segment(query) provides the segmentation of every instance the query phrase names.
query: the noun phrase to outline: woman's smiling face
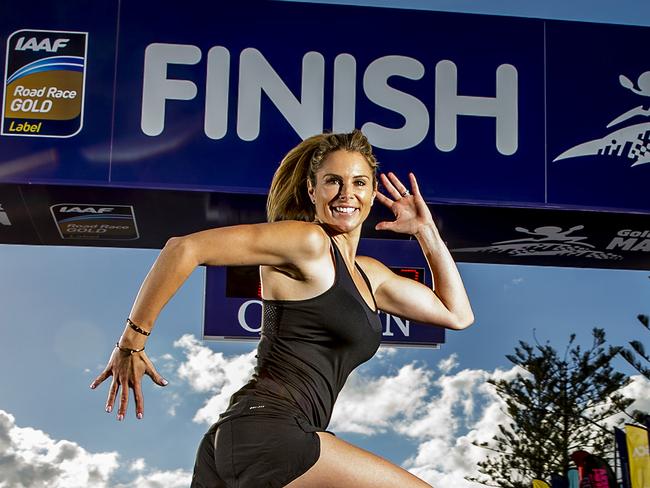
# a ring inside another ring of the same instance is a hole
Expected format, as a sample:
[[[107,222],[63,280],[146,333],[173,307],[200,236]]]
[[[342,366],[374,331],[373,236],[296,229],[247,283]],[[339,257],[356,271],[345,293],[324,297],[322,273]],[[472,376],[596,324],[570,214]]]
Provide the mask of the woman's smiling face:
[[[368,216],[376,192],[373,171],[363,155],[357,152],[342,150],[337,150],[328,155],[315,175],[315,184],[308,180],[308,188],[310,197],[315,206],[316,219],[341,233],[349,232],[359,227]]]

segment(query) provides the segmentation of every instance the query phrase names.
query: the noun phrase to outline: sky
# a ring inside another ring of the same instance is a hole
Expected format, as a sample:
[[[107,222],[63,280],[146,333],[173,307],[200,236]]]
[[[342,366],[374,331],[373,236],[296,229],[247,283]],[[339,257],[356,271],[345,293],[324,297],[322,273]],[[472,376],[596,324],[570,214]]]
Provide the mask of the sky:
[[[103,412],[108,382],[94,392],[87,387],[104,366],[142,280],[157,257],[158,251],[99,248],[0,245],[0,329],[2,333],[0,364],[0,488],[29,486],[78,487],[188,487],[196,447],[204,431],[225,407],[230,395],[245,382],[253,367],[255,343],[229,343],[201,340],[205,268],[197,268],[160,315],[146,350],[170,384],[163,389],[145,381],[145,419],[136,421],[132,403],[124,423]],[[592,327],[603,327],[611,344],[622,344],[645,337],[635,315],[650,312],[650,271],[631,271],[458,263],[477,320],[465,331],[447,333],[447,342],[439,349],[381,348],[375,357],[352,373],[337,404],[330,428],[341,437],[407,468],[437,487],[470,488],[478,486],[463,479],[476,473],[476,462],[486,454],[470,442],[489,440],[504,417],[499,400],[485,382],[488,377],[510,378],[517,372],[505,357],[520,341],[546,341],[561,349],[572,332],[577,334],[579,342],[588,344]],[[650,4],[641,0],[620,2],[584,0],[575,1],[379,1],[323,2],[616,23],[650,26]],[[637,399],[636,408],[650,410],[650,387],[637,376],[627,393]],[[634,373],[622,360],[615,365],[629,375]]]

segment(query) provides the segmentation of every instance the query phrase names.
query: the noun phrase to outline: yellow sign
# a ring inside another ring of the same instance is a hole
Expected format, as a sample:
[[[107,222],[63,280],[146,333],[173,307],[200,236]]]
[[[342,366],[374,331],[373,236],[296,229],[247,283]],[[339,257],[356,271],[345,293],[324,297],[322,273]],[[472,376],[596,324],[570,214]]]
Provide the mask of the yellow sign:
[[[648,432],[645,428],[630,425],[626,425],[625,429],[627,441],[627,446],[629,458],[630,473],[630,477],[632,488],[650,488],[650,459],[648,441]]]

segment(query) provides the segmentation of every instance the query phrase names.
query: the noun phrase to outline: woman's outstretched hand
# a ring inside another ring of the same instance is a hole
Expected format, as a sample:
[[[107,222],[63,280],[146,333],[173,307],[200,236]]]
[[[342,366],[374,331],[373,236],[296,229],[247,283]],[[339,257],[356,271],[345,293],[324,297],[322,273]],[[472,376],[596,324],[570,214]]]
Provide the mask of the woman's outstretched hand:
[[[377,192],[376,197],[380,202],[390,208],[395,216],[395,221],[382,221],[375,226],[376,230],[388,230],[417,236],[423,228],[429,227],[437,230],[431,214],[426,203],[422,197],[415,177],[413,173],[408,173],[411,186],[410,192],[394,173],[389,171],[388,175],[380,174],[381,182],[390,196]]]
[[[116,346],[113,351],[106,367],[102,373],[91,383],[90,388],[95,390],[109,375],[113,377],[109,391],[105,409],[108,414],[112,412],[118,392],[119,390],[120,397],[117,420],[123,420],[126,413],[129,397],[129,388],[133,389],[136,407],[136,417],[142,420],[144,412],[144,400],[141,387],[141,381],[144,374],[148,375],[155,383],[161,386],[165,386],[169,383],[158,373],[153,364],[144,351],[131,353],[120,349]]]

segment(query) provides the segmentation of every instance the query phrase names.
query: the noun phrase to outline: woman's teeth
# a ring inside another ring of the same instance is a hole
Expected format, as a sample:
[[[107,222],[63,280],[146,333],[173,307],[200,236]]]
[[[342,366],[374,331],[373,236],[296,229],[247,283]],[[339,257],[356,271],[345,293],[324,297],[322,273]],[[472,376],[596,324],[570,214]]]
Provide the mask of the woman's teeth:
[[[333,207],[333,209],[337,212],[343,213],[350,214],[357,210],[356,208],[348,207]]]

